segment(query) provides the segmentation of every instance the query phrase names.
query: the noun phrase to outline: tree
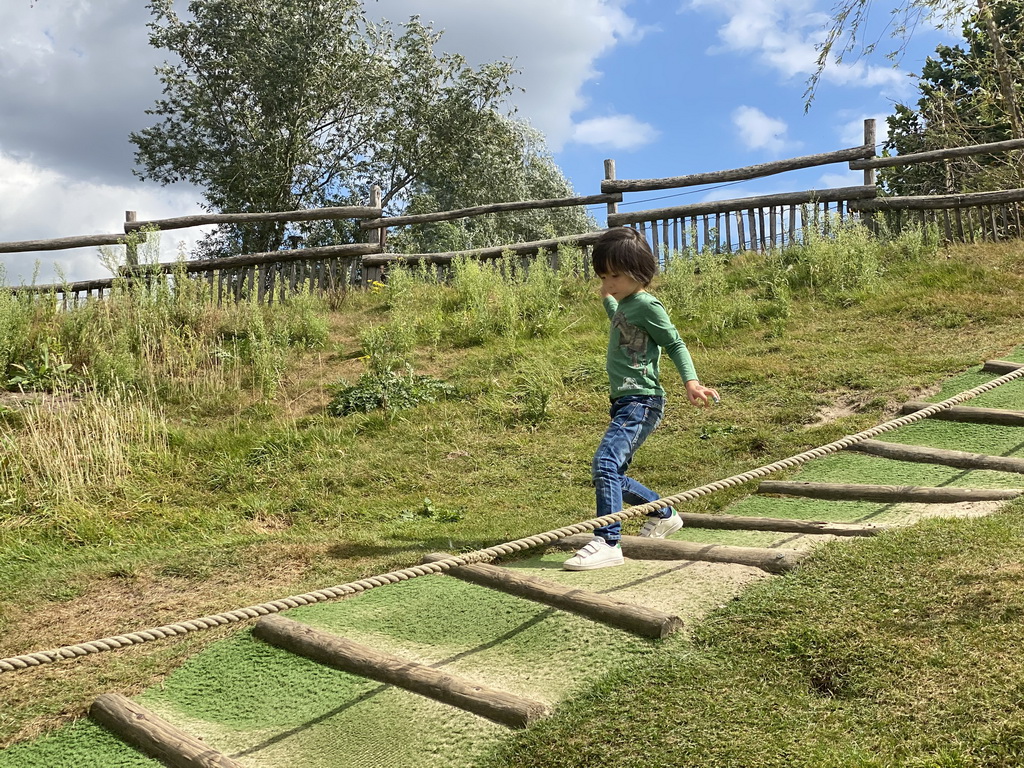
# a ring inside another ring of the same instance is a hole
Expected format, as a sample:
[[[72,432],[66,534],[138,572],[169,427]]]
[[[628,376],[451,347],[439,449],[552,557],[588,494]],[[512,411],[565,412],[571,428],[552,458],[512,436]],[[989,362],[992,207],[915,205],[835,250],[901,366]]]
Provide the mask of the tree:
[[[413,186],[408,212],[415,213],[457,209],[501,201],[557,198],[574,196],[573,189],[545,147],[543,136],[527,124],[494,114],[488,127],[488,141],[482,143],[480,153],[463,159],[454,173],[443,174],[429,173]],[[395,237],[394,247],[405,252],[427,252],[460,250],[581,233],[596,229],[596,222],[580,208],[556,208],[497,214],[463,220],[415,225]]]
[[[335,204],[364,204],[371,184],[383,186],[385,205],[400,206],[408,201],[412,190],[426,179],[456,175],[462,159],[487,153],[491,127],[510,93],[511,64],[501,61],[472,68],[458,55],[435,53],[439,34],[413,16],[397,33],[388,22],[371,24],[358,0],[191,0],[184,20],[175,13],[172,0],[151,0],[150,43],[175,55],[158,70],[164,93],[148,113],[162,118],[157,124],[131,135],[140,177],[168,184],[184,180],[202,188],[207,209],[236,212],[284,210]],[[280,248],[287,230],[281,223],[222,230],[216,250],[255,252]]]
[[[999,21],[1006,19],[1006,7],[1015,4],[1015,0],[898,0],[891,12],[894,22],[890,26],[892,37],[898,41],[896,49],[887,54],[892,59],[900,55],[916,28],[923,23],[930,23],[941,28],[948,28],[958,23],[973,9],[973,16],[987,39],[993,55],[992,63],[997,76],[998,91],[1002,100],[1002,108],[1010,122],[1013,138],[1024,138],[1024,128],[1013,76],[1015,62],[1002,42],[1002,28]],[[805,105],[809,108],[821,76],[832,57],[839,64],[852,52],[858,57],[872,53],[876,47],[877,41],[864,44],[860,38],[873,4],[873,0],[837,0],[832,12],[831,24],[824,41],[816,46],[818,52],[817,67],[808,82]]]
[[[986,20],[977,12],[965,20],[962,29],[966,46],[938,46],[935,57],[926,59],[918,84],[920,96],[916,108],[897,103],[895,114],[887,118],[889,129],[885,152],[902,154],[1006,140],[1015,136],[1014,117],[1007,111]],[[891,194],[937,194],[991,190],[1020,185],[1020,171],[1016,164],[1006,162],[1005,157],[975,156],[948,160],[941,165],[933,163],[884,169],[880,173],[879,180]],[[1016,97],[1024,86],[1020,62],[1024,49],[1024,0],[1006,0],[992,7],[994,21],[1000,30],[1000,47],[1008,57],[1013,91]]]

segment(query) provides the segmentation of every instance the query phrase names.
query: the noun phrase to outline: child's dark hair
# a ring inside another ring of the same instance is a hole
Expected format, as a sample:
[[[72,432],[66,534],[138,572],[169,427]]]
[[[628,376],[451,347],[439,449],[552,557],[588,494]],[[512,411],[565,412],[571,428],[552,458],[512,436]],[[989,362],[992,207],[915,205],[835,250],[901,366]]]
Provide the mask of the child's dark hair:
[[[593,248],[591,259],[594,272],[599,275],[613,273],[626,274],[645,288],[650,285],[657,271],[657,262],[645,237],[636,230],[629,227],[615,227],[609,229],[598,239]]]

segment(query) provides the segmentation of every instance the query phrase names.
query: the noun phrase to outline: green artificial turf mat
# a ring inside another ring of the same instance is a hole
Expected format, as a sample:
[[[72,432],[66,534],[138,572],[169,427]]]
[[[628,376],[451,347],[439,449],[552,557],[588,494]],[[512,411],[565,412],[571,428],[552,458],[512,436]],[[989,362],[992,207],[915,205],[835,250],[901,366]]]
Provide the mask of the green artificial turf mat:
[[[0,751],[0,768],[163,768],[163,764],[140,753],[103,728],[84,719],[64,727],[28,743],[15,745]]]
[[[334,670],[265,644],[245,631],[203,650],[157,686],[137,697],[140,703],[247,766],[337,768],[372,765],[392,768],[426,762],[469,767],[508,730],[479,717],[408,692]],[[629,659],[657,653],[659,645],[601,624],[441,575],[395,584],[349,599],[291,610],[288,617],[411,660],[437,667],[485,685],[554,705],[576,695]],[[732,565],[627,560],[624,567],[586,573],[565,572],[560,565],[570,553],[551,550],[508,563],[509,567],[549,580],[684,616],[684,622],[703,615],[766,575],[757,569]],[[1024,487],[1024,475],[899,462],[849,451],[811,462],[792,477],[807,481],[991,488]],[[79,722],[30,743],[0,751],[0,768],[73,767],[131,768],[157,765],[88,722]],[[751,495],[727,510],[733,515],[840,521],[903,522],[920,514],[924,505],[893,505]],[[926,421],[881,436],[877,439],[1001,455],[1024,455],[1024,442],[1015,428]],[[705,530],[686,527],[672,538],[698,542],[752,546],[807,546],[818,538],[766,532]],[[967,404],[1012,408],[1024,400],[1024,385],[1012,384]],[[972,371],[947,382],[938,400],[994,377]],[[635,533],[636,520],[625,527]]]

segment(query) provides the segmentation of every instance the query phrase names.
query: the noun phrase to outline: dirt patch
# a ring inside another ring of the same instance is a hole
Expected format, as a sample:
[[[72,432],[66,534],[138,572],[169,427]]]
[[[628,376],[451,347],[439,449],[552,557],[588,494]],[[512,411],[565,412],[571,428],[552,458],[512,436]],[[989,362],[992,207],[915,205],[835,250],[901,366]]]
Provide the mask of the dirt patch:
[[[70,600],[37,603],[27,606],[12,603],[0,604],[6,627],[0,634],[0,656],[14,655],[152,627],[281,597],[293,590],[305,591],[304,577],[314,560],[332,559],[329,545],[281,545],[254,548],[246,554],[246,567],[238,570],[216,572],[210,579],[198,579],[152,574],[98,577],[84,584],[78,584],[79,594]]]
[[[337,583],[349,580],[347,571],[359,566],[363,558],[339,561],[327,545],[295,545],[253,548],[244,569],[218,572],[208,580],[152,575],[99,577],[78,586],[81,591],[74,599],[29,604],[1,603],[0,657],[20,655],[173,623],[284,597],[324,586],[322,573],[314,586],[307,583],[312,564],[328,560],[340,570]],[[174,638],[0,675],[0,749],[18,741],[30,739],[83,715],[96,695],[113,690],[129,696],[158,683],[186,659],[208,645],[250,625],[246,622]],[[68,702],[60,707],[52,707],[47,701]],[[17,719],[8,713],[22,713]]]
[[[866,393],[846,393],[833,393],[833,402],[818,408],[814,413],[810,421],[803,425],[804,429],[810,429],[827,425],[844,418],[861,413],[865,407],[873,398]],[[906,400],[917,400],[924,399],[938,393],[941,389],[940,384],[925,388],[917,387],[911,388],[908,392]],[[903,403],[894,401],[886,404],[883,412],[886,419],[891,418],[897,414]]]
[[[834,422],[840,419],[858,414],[870,399],[863,394],[845,393],[836,395],[833,403],[819,407],[812,416],[812,420],[803,425],[804,429],[810,429],[823,426]]]
[[[45,392],[28,392],[0,390],[0,409],[5,408],[13,410],[22,410],[32,407],[51,412],[63,412],[72,409],[81,398],[77,396],[65,393],[57,395]]]
[[[994,512],[1007,503],[1004,501],[977,501],[946,504],[902,504],[897,507],[890,519],[893,525],[909,525],[920,520],[939,517],[946,518],[974,518],[986,516]]]

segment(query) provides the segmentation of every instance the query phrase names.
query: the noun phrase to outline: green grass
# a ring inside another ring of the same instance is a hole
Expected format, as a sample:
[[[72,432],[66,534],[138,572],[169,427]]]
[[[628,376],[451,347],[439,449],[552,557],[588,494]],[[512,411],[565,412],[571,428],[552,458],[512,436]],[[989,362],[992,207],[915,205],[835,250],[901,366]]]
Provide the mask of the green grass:
[[[464,282],[448,290],[428,289],[410,277],[401,289],[337,298],[334,307],[308,300],[294,311],[258,317],[250,306],[224,315],[187,305],[166,318],[192,318],[210,332],[203,343],[171,354],[179,336],[163,337],[159,354],[142,353],[137,329],[101,356],[105,371],[123,370],[165,425],[162,442],[132,445],[131,473],[84,487],[70,502],[33,487],[0,510],[0,655],[10,655],[236,607],[409,565],[426,552],[468,550],[550,529],[590,516],[589,462],[608,412],[602,363],[608,319],[586,284],[540,271],[531,282],[469,271]],[[682,273],[662,286],[703,379],[723,392],[722,405],[706,412],[686,406],[680,382],[670,372],[667,419],[638,455],[633,471],[649,485],[666,493],[696,486],[852,433],[887,418],[885,409],[990,357],[1007,357],[1020,342],[1024,321],[1018,298],[1024,285],[1024,263],[1017,244],[956,249],[933,256],[892,250],[861,259],[852,274],[825,267],[843,256],[818,246],[786,263],[741,259],[705,285],[699,275]],[[93,696],[107,690],[138,691],[159,680],[210,641],[199,637],[0,678],[0,745],[25,739],[82,712]],[[338,385],[357,381],[374,352],[457,386],[460,397],[408,410],[331,417],[325,410]],[[627,720],[649,722],[652,713],[642,691],[668,695],[678,686],[652,676],[618,676],[603,689],[635,704]],[[47,334],[67,361],[85,359],[72,342],[97,338],[88,321],[45,318]],[[555,736],[587,749],[600,749],[602,728],[626,727],[591,707],[592,696],[563,717],[595,721],[587,737]],[[555,761],[559,752],[543,735],[562,721],[562,713],[515,747]],[[719,664],[674,641],[664,656],[669,667]],[[744,488],[695,502],[688,511],[717,511],[743,497]],[[853,415],[812,427],[819,406],[853,402]],[[839,519],[820,502],[793,502],[788,516]],[[956,471],[930,475],[923,466],[907,465],[907,482],[956,482]],[[757,534],[691,533],[694,540],[763,544]],[[12,439],[25,437],[23,421],[17,415],[0,419]],[[847,519],[873,515],[881,505],[849,505]],[[95,327],[112,334],[121,315],[113,312]],[[948,386],[959,391],[982,379],[973,374]],[[965,447],[973,438],[967,433],[950,438],[951,447]],[[993,472],[987,483],[1012,486],[1012,479]],[[985,404],[1017,396],[999,390]],[[854,469],[822,463],[830,474]],[[763,688],[741,695],[756,703]]]
[[[1024,505],[1018,503],[986,519],[927,522],[876,538],[826,546],[796,573],[750,588],[740,600],[716,612],[698,628],[694,641],[672,640],[654,657],[625,665],[529,731],[508,740],[479,765],[488,768],[523,766],[635,765],[639,755],[647,766],[982,766],[1017,766],[1024,758],[1019,649],[1024,637],[1024,567],[1019,550],[1024,531]]]

